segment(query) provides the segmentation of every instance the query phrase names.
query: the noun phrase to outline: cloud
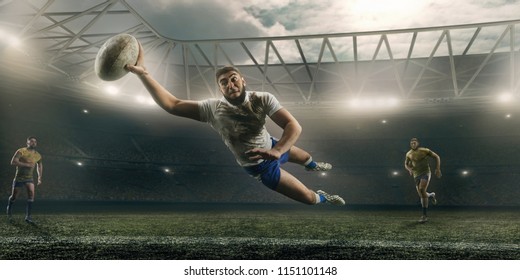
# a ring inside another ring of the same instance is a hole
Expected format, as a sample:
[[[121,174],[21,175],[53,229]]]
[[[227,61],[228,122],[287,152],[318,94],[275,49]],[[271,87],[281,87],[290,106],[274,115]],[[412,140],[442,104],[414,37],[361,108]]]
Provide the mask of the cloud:
[[[520,0],[457,0],[400,0],[396,1],[380,0],[328,0],[322,1],[300,0],[249,0],[237,1],[215,0],[171,0],[145,1],[129,0],[128,2],[164,35],[177,39],[208,39],[318,34],[355,32],[451,25],[517,19],[520,8]]]
[[[291,1],[283,5],[267,8],[255,5],[244,7],[244,10],[249,14],[257,19],[262,23],[264,27],[269,28],[277,23],[284,27],[286,31],[290,32],[290,31],[298,29],[304,24],[308,18],[315,17],[317,11],[322,11],[324,2]]]
[[[251,21],[241,6],[233,5],[222,0],[174,1],[163,0],[159,1],[147,1],[129,0],[128,3],[132,5],[160,34],[171,38],[183,40],[213,39],[267,36],[256,21]]]

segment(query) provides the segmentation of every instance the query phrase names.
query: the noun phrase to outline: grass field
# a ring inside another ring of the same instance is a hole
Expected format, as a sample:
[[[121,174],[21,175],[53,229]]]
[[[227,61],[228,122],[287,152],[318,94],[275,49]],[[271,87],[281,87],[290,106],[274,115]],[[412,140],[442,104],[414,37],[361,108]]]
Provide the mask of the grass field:
[[[417,222],[420,215],[420,208],[376,208],[319,206],[240,204],[211,204],[123,203],[108,204],[102,203],[62,203],[40,202],[35,209],[34,218],[38,225],[30,225],[23,222],[23,203],[18,203],[13,222],[4,221],[0,227],[0,259],[58,260],[139,259],[182,259],[186,260],[213,259],[238,260],[245,259],[284,260],[312,259],[361,260],[389,259],[393,260],[412,259],[477,259],[520,260],[520,228],[519,209],[493,209],[433,208],[430,212],[430,222],[423,224]]]

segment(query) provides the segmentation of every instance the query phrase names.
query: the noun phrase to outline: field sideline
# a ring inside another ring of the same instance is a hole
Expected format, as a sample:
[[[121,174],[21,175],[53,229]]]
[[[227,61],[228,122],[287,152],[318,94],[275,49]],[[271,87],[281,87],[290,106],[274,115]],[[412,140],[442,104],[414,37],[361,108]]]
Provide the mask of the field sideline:
[[[419,225],[420,209],[413,207],[347,207],[339,208],[328,206],[311,207],[298,205],[226,204],[113,203],[60,203],[42,202],[33,216],[38,225],[32,226],[23,222],[23,202],[15,210],[14,222],[9,223],[6,218],[0,227],[0,259],[59,260],[137,259],[141,260],[164,259],[203,260],[238,260],[253,259],[274,260],[278,259],[291,260],[313,259],[352,260],[455,259],[471,260],[475,259],[520,260],[520,234],[519,208],[433,208],[430,212],[430,222]]]

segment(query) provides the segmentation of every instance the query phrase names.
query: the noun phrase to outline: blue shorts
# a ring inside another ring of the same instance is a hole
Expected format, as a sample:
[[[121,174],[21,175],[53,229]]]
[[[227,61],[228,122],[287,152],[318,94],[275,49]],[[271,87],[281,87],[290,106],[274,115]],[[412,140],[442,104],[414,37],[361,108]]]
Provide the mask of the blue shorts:
[[[279,183],[280,179],[280,165],[286,163],[289,158],[289,151],[281,155],[282,156],[277,160],[265,160],[257,165],[244,167],[244,168],[248,174],[256,178],[260,181],[266,186],[273,190],[275,190]],[[278,140],[271,138],[273,148],[276,144]]]
[[[423,174],[418,176],[414,178],[417,186],[418,185],[419,185],[421,180],[423,180],[423,179],[427,181],[429,181],[430,177],[431,174],[427,173],[425,174]]]
[[[18,181],[14,180],[13,181],[12,185],[13,189],[15,187],[21,187],[28,183],[33,183],[33,180]]]

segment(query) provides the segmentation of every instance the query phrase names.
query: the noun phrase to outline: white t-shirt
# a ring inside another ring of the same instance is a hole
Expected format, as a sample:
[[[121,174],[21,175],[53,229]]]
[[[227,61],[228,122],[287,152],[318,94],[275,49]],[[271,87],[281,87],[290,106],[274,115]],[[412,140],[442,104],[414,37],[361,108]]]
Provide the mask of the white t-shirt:
[[[247,151],[254,148],[271,149],[272,143],[268,132],[265,127],[266,116],[271,116],[276,112],[282,108],[278,100],[271,94],[267,92],[254,92],[246,91],[246,97],[244,101],[241,105],[237,106],[232,105],[223,97],[220,99],[207,99],[199,102],[200,121],[209,123],[221,136],[226,145],[233,153],[240,166],[253,166],[263,161],[261,160],[250,161],[245,153]]]

